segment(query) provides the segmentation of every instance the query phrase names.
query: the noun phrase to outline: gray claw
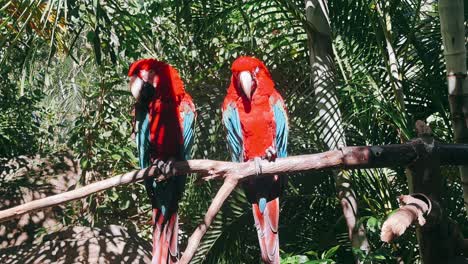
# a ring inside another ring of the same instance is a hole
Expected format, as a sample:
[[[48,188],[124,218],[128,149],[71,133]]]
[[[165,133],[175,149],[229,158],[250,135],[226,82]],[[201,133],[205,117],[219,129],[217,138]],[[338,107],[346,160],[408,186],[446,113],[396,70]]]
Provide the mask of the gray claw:
[[[165,163],[163,160],[159,159],[155,159],[153,162],[153,166],[157,167],[160,171],[161,171]]]
[[[254,160],[255,169],[256,173],[257,176],[262,174],[261,158],[259,157],[255,157]]]
[[[277,154],[277,153],[276,149],[272,146],[268,147],[265,151],[265,156],[268,161],[275,161]]]
[[[166,176],[171,176],[173,175],[175,171],[174,164],[175,160],[172,158],[170,158],[165,164],[163,174],[168,175]]]
[[[162,175],[166,178],[168,178],[173,175],[175,169],[174,168],[174,159],[171,158],[166,162],[160,159],[155,159],[153,163],[153,166],[157,167],[157,168]]]

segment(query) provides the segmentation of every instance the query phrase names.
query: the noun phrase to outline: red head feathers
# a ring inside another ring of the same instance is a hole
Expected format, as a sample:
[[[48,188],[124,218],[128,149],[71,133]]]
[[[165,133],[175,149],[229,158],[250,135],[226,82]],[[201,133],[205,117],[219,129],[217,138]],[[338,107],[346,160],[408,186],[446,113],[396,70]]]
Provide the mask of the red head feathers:
[[[165,64],[164,62],[161,62],[154,59],[141,59],[131,64],[128,74],[129,78],[130,77],[134,75],[138,75],[140,78],[140,71],[143,70],[149,71],[151,69],[155,70]]]
[[[232,73],[231,82],[228,91],[228,96],[239,96],[251,100],[254,96],[269,95],[275,91],[273,81],[270,73],[262,61],[254,57],[242,56],[234,61],[231,68]]]
[[[159,61],[155,59],[149,58],[151,59],[142,59],[135,62],[131,65],[128,74],[129,77],[137,76],[138,78],[143,79],[142,72],[147,72],[152,71],[155,75],[154,79],[154,83],[152,83],[156,90],[156,94],[163,98],[171,97],[177,100],[185,94],[184,86],[182,81],[176,69],[170,65],[164,62]]]
[[[241,56],[234,61],[232,65],[231,70],[233,73],[238,73],[244,71],[249,71],[253,73],[254,71],[263,70],[271,79],[271,76],[268,70],[264,64],[263,62],[256,58],[252,57],[245,56]]]

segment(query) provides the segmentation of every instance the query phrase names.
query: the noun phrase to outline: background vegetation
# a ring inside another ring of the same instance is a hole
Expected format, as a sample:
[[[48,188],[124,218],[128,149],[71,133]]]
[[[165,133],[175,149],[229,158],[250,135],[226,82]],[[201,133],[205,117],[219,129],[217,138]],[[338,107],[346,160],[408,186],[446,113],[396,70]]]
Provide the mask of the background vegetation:
[[[316,111],[307,43],[308,26],[305,19],[304,2],[292,0],[259,1],[136,1],[75,1],[33,0],[28,1],[3,1],[0,9],[0,158],[11,158],[20,155],[51,154],[70,149],[80,161],[82,172],[79,183],[83,184],[133,169],[136,165],[136,147],[131,136],[131,114],[133,101],[126,85],[126,73],[131,62],[144,57],[154,57],[168,62],[178,69],[188,90],[195,99],[198,113],[194,158],[229,160],[220,121],[220,107],[229,80],[231,63],[238,55],[253,55],[265,61],[280,91],[287,100],[291,125],[289,155],[326,151],[316,127]],[[439,141],[453,142],[449,115],[440,27],[436,2],[415,0],[388,0],[385,10],[389,20],[379,14],[376,1],[329,1],[329,8],[338,81],[337,89],[348,145],[370,145],[399,143],[414,136],[413,125],[416,119],[427,120]],[[314,263],[353,263],[352,251],[336,193],[332,173],[323,172],[305,177],[290,175],[290,183],[282,202],[280,234],[283,263],[295,263],[322,259]],[[360,206],[360,220],[364,223],[372,249],[371,254],[356,253],[369,263],[395,263],[399,257],[412,264],[418,260],[416,238],[410,233],[390,245],[379,242],[380,224],[397,206],[396,196],[408,192],[403,168],[386,169],[358,170],[350,172]],[[259,251],[250,209],[240,189],[230,200],[205,238],[194,263],[254,263],[258,261]],[[68,204],[63,223],[90,226],[116,224],[137,230],[142,237],[149,238],[149,205],[142,184],[135,184],[92,196],[85,200]],[[184,243],[205,211],[219,184],[215,182],[200,185],[189,182],[181,206],[181,221]],[[468,229],[457,171],[452,168],[443,168],[447,181],[447,200],[450,216],[460,223],[466,237]],[[398,63],[406,112],[397,110],[386,40],[393,46]]]

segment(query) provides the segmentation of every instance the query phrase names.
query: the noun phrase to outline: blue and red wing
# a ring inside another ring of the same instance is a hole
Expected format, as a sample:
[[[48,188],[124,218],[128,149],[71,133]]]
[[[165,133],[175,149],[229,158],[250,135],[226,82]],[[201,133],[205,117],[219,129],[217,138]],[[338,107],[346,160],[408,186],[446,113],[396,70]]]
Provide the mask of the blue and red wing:
[[[145,180],[145,185],[149,196],[153,206],[153,214],[152,218],[153,228],[153,256],[152,263],[177,263],[179,253],[178,246],[178,217],[177,212],[178,202],[181,197],[184,190],[186,176],[178,176],[171,178],[165,182],[157,183],[152,179]],[[183,144],[181,144],[180,157],[174,157],[177,159],[190,159],[191,155],[191,150],[194,139],[194,128],[196,115],[195,108],[190,96],[186,95],[179,106],[180,126],[182,130]],[[147,110],[141,109],[137,109],[136,114],[136,137],[139,159],[139,164],[141,168],[149,167],[151,158],[150,155],[150,134],[149,115]]]
[[[183,147],[182,151],[184,159],[187,160],[191,158],[191,151],[194,141],[195,130],[194,128],[196,116],[195,106],[194,105],[191,97],[186,94],[186,95],[182,101],[180,107],[179,106],[180,111],[181,125],[182,129],[183,141]]]

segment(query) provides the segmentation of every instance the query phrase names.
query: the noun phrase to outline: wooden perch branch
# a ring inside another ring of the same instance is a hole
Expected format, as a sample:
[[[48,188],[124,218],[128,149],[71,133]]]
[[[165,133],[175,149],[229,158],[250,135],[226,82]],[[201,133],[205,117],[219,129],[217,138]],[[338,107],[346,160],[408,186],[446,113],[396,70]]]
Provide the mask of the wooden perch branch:
[[[329,151],[321,153],[295,156],[284,158],[278,158],[274,163],[263,160],[260,163],[262,174],[255,177],[280,174],[329,169],[348,169],[405,166],[415,161],[422,152],[416,149],[430,149],[439,154],[441,164],[462,165],[468,165],[468,144],[440,144],[436,143],[428,144],[421,140],[415,140],[405,144],[378,146],[348,147],[339,150]],[[224,183],[213,200],[202,222],[191,236],[185,253],[180,263],[188,263],[195,253],[201,240],[224,202],[238,183],[248,177],[256,175],[256,170],[254,162],[237,163],[209,160],[188,160],[174,163],[173,175],[181,175],[191,173],[199,173],[202,180],[224,179]],[[165,180],[164,176],[158,174],[154,166],[143,170],[137,170],[87,185],[77,189],[23,204],[15,207],[0,211],[0,223],[28,213],[82,198],[92,194],[125,184],[136,182],[148,177],[155,177],[159,180]]]

